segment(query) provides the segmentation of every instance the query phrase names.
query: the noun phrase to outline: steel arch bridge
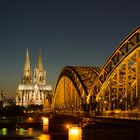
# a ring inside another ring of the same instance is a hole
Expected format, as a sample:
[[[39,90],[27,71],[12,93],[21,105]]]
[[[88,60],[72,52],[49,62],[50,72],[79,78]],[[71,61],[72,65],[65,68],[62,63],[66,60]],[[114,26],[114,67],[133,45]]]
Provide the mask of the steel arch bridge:
[[[101,68],[93,67],[79,67],[65,66],[61,73],[59,77],[54,91],[53,104],[53,108],[60,110],[71,110],[69,111],[83,110],[82,105],[89,106],[98,104],[95,109],[99,111],[123,110],[127,110],[131,111],[135,110],[140,110],[140,27],[135,28],[116,48],[106,62]]]
[[[100,69],[96,67],[85,67],[87,66],[81,67],[79,66],[75,67],[69,66],[67,66],[63,68],[62,72],[61,72],[55,87],[53,99],[53,103],[52,105],[53,109],[60,111],[62,110],[69,111],[79,111],[84,109],[81,109],[85,107],[86,103],[87,97],[91,88],[93,84],[94,79],[98,76],[99,72]]]
[[[98,110],[113,110],[117,109],[122,110],[131,110],[140,108],[140,27],[139,27],[135,29],[122,41],[122,42],[116,49],[112,54],[107,61],[104,66],[103,66],[98,78],[99,79],[98,86],[100,89],[96,97],[96,101],[98,102],[99,106]]]

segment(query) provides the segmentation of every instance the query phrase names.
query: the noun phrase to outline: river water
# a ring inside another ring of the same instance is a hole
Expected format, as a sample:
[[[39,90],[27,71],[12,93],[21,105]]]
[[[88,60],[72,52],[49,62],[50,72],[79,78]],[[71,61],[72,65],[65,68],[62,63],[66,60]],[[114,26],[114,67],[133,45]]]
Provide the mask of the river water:
[[[107,125],[101,124],[94,124],[88,127],[82,128],[84,127],[81,127],[77,124],[73,124],[67,119],[63,120],[60,120],[60,118],[56,119],[56,117],[52,122],[54,124],[51,124],[51,121],[50,122],[51,125],[43,125],[43,123],[30,123],[26,124],[22,123],[15,124],[13,123],[1,123],[0,126],[0,139],[5,140],[11,140],[11,139],[15,140],[19,139],[26,140],[125,140],[123,139],[132,140],[139,140],[140,138],[140,128],[139,126],[135,127],[136,126],[131,127],[119,125],[118,126],[113,124],[114,125],[106,124]],[[63,121],[63,123],[60,121]]]
[[[0,139],[7,139],[5,140],[12,139],[16,139],[14,140],[19,139],[23,139],[38,140],[52,140],[52,138],[50,134],[48,133],[43,133],[43,131],[38,129],[32,128],[31,127],[26,129],[22,128],[16,129],[17,130],[12,130],[8,128],[4,127],[5,128],[1,128],[0,131]]]
[[[10,140],[13,139],[13,140],[20,139],[37,140],[60,140],[58,139],[63,140],[68,140],[68,133],[64,132],[63,133],[58,132],[54,133],[56,132],[51,133],[47,130],[44,129],[42,125],[42,129],[40,125],[40,123],[38,126],[34,127],[27,127],[27,125],[25,129],[25,127],[20,127],[18,126],[17,128],[9,126],[11,125],[15,125],[13,124],[5,124],[8,126],[2,127],[0,129],[0,139]]]

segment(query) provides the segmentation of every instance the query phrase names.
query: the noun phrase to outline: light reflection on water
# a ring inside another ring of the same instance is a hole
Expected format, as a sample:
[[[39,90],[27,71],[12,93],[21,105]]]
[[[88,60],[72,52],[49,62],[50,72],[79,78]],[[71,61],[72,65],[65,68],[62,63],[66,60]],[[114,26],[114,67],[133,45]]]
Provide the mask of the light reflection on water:
[[[48,134],[41,134],[38,138],[38,140],[51,140],[51,136]]]
[[[72,133],[68,138],[68,130],[72,124],[68,127],[68,125],[66,130],[65,126],[66,127],[65,125],[55,125],[54,123],[53,127],[50,127],[49,126],[49,122],[48,118],[44,117],[42,118],[43,120],[43,124],[36,124],[34,123],[34,119],[31,117],[29,117],[25,123],[13,124],[11,125],[10,123],[5,125],[4,124],[4,128],[0,128],[0,139],[3,138],[8,138],[6,139],[13,137],[16,139],[40,140],[56,140],[60,139],[65,140],[81,140],[81,132],[80,134],[78,130],[78,134]],[[48,129],[50,128],[50,130]],[[34,124],[36,125],[33,125]]]
[[[28,135],[31,136],[33,135],[33,128],[28,128]]]
[[[14,130],[12,131],[7,128],[0,128],[0,136],[10,136],[11,134],[11,136],[15,135],[16,136],[21,136],[19,137],[24,136],[22,137],[27,136],[31,136],[35,139],[33,140],[51,140],[51,136],[50,135],[46,133],[47,134],[44,133],[43,135],[42,130],[37,130],[33,128],[23,129],[25,128],[16,128],[14,132]]]
[[[7,135],[7,128],[2,128],[0,131],[0,135]]]

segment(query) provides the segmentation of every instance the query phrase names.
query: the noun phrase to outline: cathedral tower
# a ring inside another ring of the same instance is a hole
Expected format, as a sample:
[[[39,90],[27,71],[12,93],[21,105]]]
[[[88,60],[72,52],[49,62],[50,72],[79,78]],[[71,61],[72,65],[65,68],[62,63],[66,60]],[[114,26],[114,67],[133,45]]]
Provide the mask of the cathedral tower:
[[[16,105],[24,106],[26,107],[30,105],[44,105],[46,99],[51,95],[52,91],[52,86],[46,84],[46,72],[44,68],[43,69],[43,65],[41,51],[39,53],[38,58],[38,62],[37,66],[34,70],[34,74],[32,79],[32,72],[30,67],[30,63],[28,49],[27,49],[26,53],[24,69],[22,75],[22,80],[21,84],[18,85],[16,96]],[[32,80],[33,78],[33,82]]]
[[[26,52],[25,63],[23,72],[22,77],[22,84],[32,84],[32,72],[30,66],[29,53],[27,48]]]
[[[38,66],[37,67],[39,70],[43,70],[43,66],[42,57],[41,50],[39,51],[38,60]]]
[[[39,85],[46,84],[46,72],[43,67],[42,57],[41,53],[41,49],[39,52],[38,58],[38,62],[37,66],[34,71],[34,83],[41,84]]]

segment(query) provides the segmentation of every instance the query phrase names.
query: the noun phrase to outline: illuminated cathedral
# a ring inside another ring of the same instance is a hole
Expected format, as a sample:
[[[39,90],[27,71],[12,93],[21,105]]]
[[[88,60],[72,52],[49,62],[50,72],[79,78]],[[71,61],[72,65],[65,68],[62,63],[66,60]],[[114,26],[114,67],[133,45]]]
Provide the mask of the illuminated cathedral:
[[[27,106],[34,104],[32,105],[44,105],[45,101],[51,97],[52,90],[52,86],[46,84],[46,72],[44,68],[43,69],[43,65],[41,51],[39,52],[38,61],[37,67],[34,70],[32,74],[32,72],[30,64],[29,54],[28,49],[27,49],[26,53],[24,69],[23,70],[21,84],[18,85],[16,96],[16,105],[28,107]]]

